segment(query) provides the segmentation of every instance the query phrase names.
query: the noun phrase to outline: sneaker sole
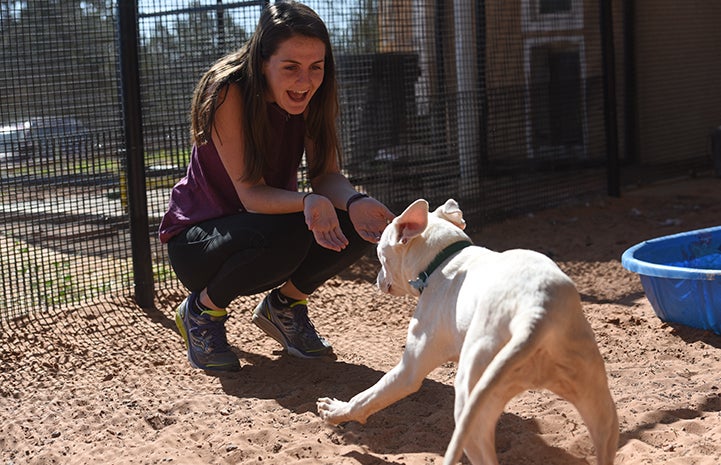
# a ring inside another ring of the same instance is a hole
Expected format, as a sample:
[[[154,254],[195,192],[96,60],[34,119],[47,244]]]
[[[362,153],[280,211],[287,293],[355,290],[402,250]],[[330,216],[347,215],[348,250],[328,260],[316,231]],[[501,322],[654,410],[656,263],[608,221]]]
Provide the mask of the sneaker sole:
[[[298,358],[309,359],[336,359],[336,356],[331,347],[325,352],[320,352],[316,355],[311,355],[303,353],[295,347],[289,344],[281,331],[276,326],[276,325],[262,314],[262,307],[263,302],[261,302],[254,312],[251,321],[267,335],[281,344],[288,354]]]

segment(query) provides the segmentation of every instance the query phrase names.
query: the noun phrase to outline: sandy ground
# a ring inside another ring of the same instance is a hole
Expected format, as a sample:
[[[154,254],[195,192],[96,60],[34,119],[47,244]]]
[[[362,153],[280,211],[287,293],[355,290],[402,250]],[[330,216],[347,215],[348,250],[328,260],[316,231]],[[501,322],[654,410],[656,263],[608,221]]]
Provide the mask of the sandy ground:
[[[239,373],[215,376],[190,368],[172,319],[173,309],[185,296],[181,288],[160,293],[155,311],[137,309],[130,297],[44,313],[0,325],[0,464],[292,464],[415,465],[439,463],[452,431],[454,364],[449,363],[432,372],[420,391],[371,417],[365,425],[353,423],[331,428],[317,417],[314,401],[323,395],[346,399],[374,383],[399,360],[415,300],[381,295],[373,286],[378,265],[371,256],[320,289],[311,299],[311,316],[321,332],[333,343],[339,359],[335,362],[304,361],[288,357],[250,322],[250,312],[260,297],[238,299],[233,305],[228,338],[244,364]],[[620,266],[622,251],[642,240],[721,223],[721,178],[701,178],[638,189],[618,198],[598,198],[480,227],[473,237],[476,243],[494,249],[531,248],[551,256],[576,282],[602,352],[619,415],[621,435],[616,464],[721,464],[721,337],[709,332],[659,321],[645,297],[638,277]],[[539,464],[576,465],[594,463],[594,451],[583,423],[571,405],[547,391],[533,391],[515,398],[497,424],[497,448],[500,464]]]

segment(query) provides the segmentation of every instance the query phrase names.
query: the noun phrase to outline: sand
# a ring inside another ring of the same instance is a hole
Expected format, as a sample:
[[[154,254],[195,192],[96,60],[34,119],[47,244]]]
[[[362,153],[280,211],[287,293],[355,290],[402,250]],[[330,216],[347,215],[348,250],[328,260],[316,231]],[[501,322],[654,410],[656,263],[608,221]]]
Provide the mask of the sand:
[[[440,463],[452,430],[454,364],[448,363],[432,372],[419,391],[371,417],[365,425],[350,423],[336,428],[323,423],[315,413],[316,398],[326,396],[346,399],[374,383],[399,360],[415,300],[382,295],[373,287],[378,263],[372,255],[322,287],[309,301],[315,326],[333,343],[339,359],[334,362],[304,361],[282,354],[280,346],[250,323],[250,312],[261,296],[236,299],[231,308],[229,339],[243,363],[239,373],[216,375],[190,368],[173,321],[173,309],[186,295],[181,287],[159,292],[155,310],[141,310],[128,296],[34,314],[20,320],[0,323],[0,464],[244,464],[423,465]],[[493,249],[530,248],[549,255],[575,280],[605,361],[612,393],[617,404],[621,432],[616,464],[716,465],[721,462],[721,336],[681,325],[664,323],[653,312],[637,276],[621,267],[620,258],[625,249],[645,239],[719,224],[721,220],[721,178],[700,178],[635,189],[618,198],[593,198],[494,224],[475,225],[474,242]],[[571,405],[548,391],[531,391],[512,400],[497,425],[497,448],[500,464],[595,464],[594,451],[584,424]]]

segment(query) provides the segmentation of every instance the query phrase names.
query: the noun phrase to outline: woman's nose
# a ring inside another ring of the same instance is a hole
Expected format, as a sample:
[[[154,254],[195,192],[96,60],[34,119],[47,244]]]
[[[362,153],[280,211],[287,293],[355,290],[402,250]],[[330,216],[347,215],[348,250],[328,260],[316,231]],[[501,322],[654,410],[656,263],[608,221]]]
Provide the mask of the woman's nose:
[[[309,71],[305,70],[301,70],[298,74],[297,78],[297,82],[302,83],[310,81]]]

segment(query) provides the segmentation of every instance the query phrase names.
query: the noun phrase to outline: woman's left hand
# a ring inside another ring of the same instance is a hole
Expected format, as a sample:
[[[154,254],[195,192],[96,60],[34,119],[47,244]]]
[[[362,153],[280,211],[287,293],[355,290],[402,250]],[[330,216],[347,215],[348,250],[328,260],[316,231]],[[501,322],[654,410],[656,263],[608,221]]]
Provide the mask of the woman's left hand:
[[[374,244],[378,242],[385,228],[396,216],[382,203],[371,197],[365,197],[354,202],[349,206],[348,211],[351,220],[357,233],[365,240]]]

